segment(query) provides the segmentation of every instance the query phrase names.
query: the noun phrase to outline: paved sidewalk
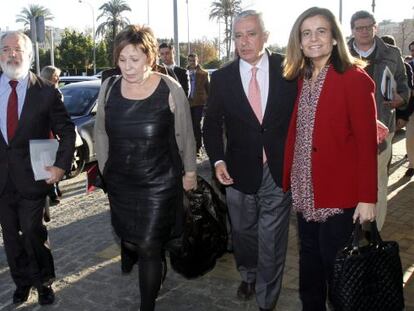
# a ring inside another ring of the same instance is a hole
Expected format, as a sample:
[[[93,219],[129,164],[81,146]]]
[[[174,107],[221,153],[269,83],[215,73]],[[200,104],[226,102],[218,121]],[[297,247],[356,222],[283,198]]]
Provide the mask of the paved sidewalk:
[[[64,197],[60,205],[51,208],[52,220],[48,227],[55,260],[57,279],[53,286],[56,292],[56,303],[51,306],[40,307],[37,303],[37,296],[34,290],[28,302],[19,306],[11,305],[11,298],[14,288],[9,273],[1,237],[0,240],[0,311],[13,310],[41,310],[78,311],[97,310],[101,311],[126,310],[139,310],[139,293],[137,268],[129,275],[122,275],[120,269],[120,260],[117,240],[111,228],[107,201],[105,196],[100,190],[86,196],[84,175],[74,180],[63,182]],[[240,302],[234,297],[240,280],[235,269],[232,255],[227,254],[219,260],[215,269],[203,277],[188,281],[170,269],[157,302],[156,311],[220,311],[246,311],[257,310],[256,302]],[[382,235],[384,240],[395,240],[399,242],[403,267],[406,274],[405,297],[408,311],[414,311],[414,278],[411,274],[414,268],[414,178],[410,180],[403,177],[407,164],[404,158],[405,152],[404,139],[394,143],[394,154],[389,187],[389,209]],[[298,297],[298,256],[295,218],[293,214],[290,221],[289,245],[282,291],[277,311],[299,311],[301,307]],[[201,164],[203,174],[208,175],[208,163]]]

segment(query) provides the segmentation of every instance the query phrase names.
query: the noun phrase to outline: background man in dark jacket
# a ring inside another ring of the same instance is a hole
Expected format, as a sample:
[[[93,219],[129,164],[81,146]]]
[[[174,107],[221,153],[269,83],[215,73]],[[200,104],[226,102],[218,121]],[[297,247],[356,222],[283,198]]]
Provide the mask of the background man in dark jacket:
[[[168,69],[168,74],[172,76],[174,79],[180,83],[185,93],[188,98],[189,92],[189,79],[188,75],[187,70],[183,68],[176,65],[174,60],[175,50],[173,45],[165,43],[161,43],[159,47],[159,54],[162,64],[166,66],[169,70]]]

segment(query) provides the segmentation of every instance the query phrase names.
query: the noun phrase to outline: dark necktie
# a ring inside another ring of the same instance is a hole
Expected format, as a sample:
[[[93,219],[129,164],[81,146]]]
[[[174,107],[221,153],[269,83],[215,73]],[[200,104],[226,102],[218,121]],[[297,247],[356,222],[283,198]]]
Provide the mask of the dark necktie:
[[[8,99],[7,116],[7,131],[8,141],[10,142],[14,136],[17,128],[18,122],[18,99],[17,95],[16,88],[18,81],[12,80],[10,80],[9,83],[12,89]]]

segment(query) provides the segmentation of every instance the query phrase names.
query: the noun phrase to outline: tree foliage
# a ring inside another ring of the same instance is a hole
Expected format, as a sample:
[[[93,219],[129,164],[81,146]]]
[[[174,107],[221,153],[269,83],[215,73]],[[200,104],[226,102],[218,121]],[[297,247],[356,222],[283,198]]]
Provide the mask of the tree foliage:
[[[87,70],[93,66],[93,38],[89,35],[85,35],[82,33],[73,30],[65,29],[62,38],[60,45],[56,49],[61,57],[56,60],[56,65],[64,71],[69,71],[73,74],[80,74],[83,72],[87,72]]]
[[[223,42],[225,43],[226,51],[226,57],[228,61],[230,58],[231,48],[233,20],[236,15],[241,12],[241,0],[220,0],[214,1],[211,5],[211,10],[209,16],[210,20],[214,19],[219,22],[224,22],[225,27],[224,32],[224,38]]]
[[[105,3],[98,9],[102,11],[97,20],[103,19],[104,21],[97,26],[96,35],[103,37],[106,42],[108,53],[107,61],[112,64],[112,59],[113,43],[116,36],[120,30],[121,30],[129,24],[129,20],[121,15],[126,11],[131,11],[130,6],[123,0],[110,0]]]
[[[191,50],[192,53],[196,53],[198,56],[200,65],[201,64],[203,64],[211,62],[213,60],[217,59],[218,54],[217,47],[214,41],[215,40],[200,39],[202,40],[198,39],[192,42],[190,46]]]
[[[29,4],[27,8],[23,8],[20,13],[20,14],[16,15],[16,22],[19,23],[23,23],[24,26],[30,26],[30,22],[32,18],[39,16],[43,16],[45,21],[52,20],[54,19],[54,17],[49,9],[37,4]]]

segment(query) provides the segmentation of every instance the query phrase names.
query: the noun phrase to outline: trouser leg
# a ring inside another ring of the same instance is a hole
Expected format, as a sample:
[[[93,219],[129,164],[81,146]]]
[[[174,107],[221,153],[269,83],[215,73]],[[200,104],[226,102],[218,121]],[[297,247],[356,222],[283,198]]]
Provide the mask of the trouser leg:
[[[322,257],[320,252],[319,237],[319,233],[321,224],[317,222],[308,222],[303,218],[301,214],[298,214],[298,231],[300,244],[299,257],[299,292],[303,311],[326,311],[326,302],[327,288],[325,278],[326,280]]]
[[[42,285],[50,285],[53,281],[55,277],[54,263],[48,238],[48,233],[46,227],[43,223],[43,212],[45,201],[45,199],[34,200],[20,199],[19,210],[19,220],[25,249],[29,257],[29,261],[30,273],[35,287],[38,287]]]
[[[288,241],[289,219],[291,203],[291,196],[290,192],[285,194],[281,188],[277,187],[271,175],[266,164],[263,170],[263,179],[262,184],[258,192],[258,204],[259,208],[258,227],[258,261],[256,279],[256,299],[260,308],[271,309],[275,306],[280,294],[286,255]]]
[[[20,229],[18,217],[17,206],[13,199],[10,195],[3,195],[0,199],[0,223],[1,223],[3,239],[5,251],[11,274],[13,280],[18,287],[31,285],[31,278],[29,274],[29,258],[24,248],[23,238],[20,233]]]
[[[198,106],[194,107],[191,107],[191,113],[193,128],[194,135],[196,142],[196,150],[198,153],[202,145],[201,123],[202,114],[204,107],[205,106]]]
[[[51,284],[55,276],[53,259],[48,242],[48,236],[46,228],[43,224],[43,212],[45,199],[31,200],[21,198],[17,193],[10,193],[1,197],[0,202],[0,220],[2,228],[6,253],[12,277],[17,286],[25,286],[32,285],[38,287],[44,284]]]
[[[319,243],[324,269],[324,274],[326,278],[327,285],[331,284],[333,276],[333,268],[336,256],[339,250],[343,249],[351,237],[353,228],[353,215],[355,210],[353,207],[348,209],[344,209],[344,212],[328,218],[326,222],[322,223],[320,231]],[[328,287],[328,299],[329,297],[329,285]]]
[[[226,190],[226,198],[231,224],[233,247],[233,252],[235,259],[237,268],[243,281],[249,283],[254,283],[256,280],[258,246],[257,219],[258,215],[256,205],[256,199],[254,195],[247,195],[229,186]]]
[[[414,112],[410,117],[408,122],[406,125],[406,148],[409,164],[409,168],[414,168]]]
[[[244,194],[231,187],[227,189],[227,201],[231,222],[234,253],[238,269],[244,282],[250,283],[255,282],[257,303],[262,308],[274,308],[280,293],[288,239],[289,215],[291,202],[290,193],[284,194],[281,188],[276,187],[266,163],[263,170],[263,178],[261,186],[256,194]]]

